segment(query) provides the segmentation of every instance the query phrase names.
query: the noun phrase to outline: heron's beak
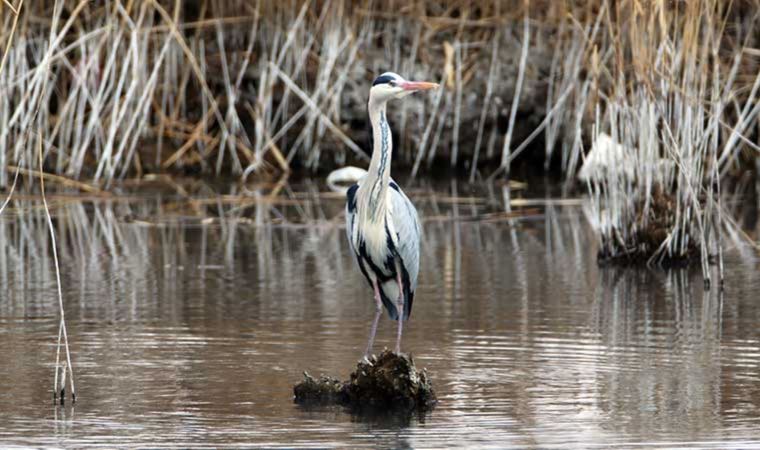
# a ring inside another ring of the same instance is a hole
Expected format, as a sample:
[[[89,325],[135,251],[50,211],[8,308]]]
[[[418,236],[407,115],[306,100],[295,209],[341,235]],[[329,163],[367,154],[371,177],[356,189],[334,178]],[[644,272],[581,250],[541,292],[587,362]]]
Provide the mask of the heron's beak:
[[[401,83],[401,87],[406,91],[418,91],[435,89],[439,87],[439,84],[435,83],[427,82],[417,82],[408,81]]]

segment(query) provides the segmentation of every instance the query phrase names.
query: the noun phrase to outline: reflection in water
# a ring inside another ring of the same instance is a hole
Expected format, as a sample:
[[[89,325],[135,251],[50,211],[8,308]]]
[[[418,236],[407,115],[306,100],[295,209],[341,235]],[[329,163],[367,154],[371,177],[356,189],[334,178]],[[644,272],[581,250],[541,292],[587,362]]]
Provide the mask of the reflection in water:
[[[709,430],[721,414],[721,352],[722,294],[716,289],[705,293],[698,277],[690,281],[688,273],[679,270],[665,275],[646,271],[622,273],[614,270],[604,270],[593,311],[594,331],[599,334],[606,355],[605,362],[612,370],[596,371],[595,388],[606,393],[606,400],[599,405],[614,423],[624,424],[627,431],[638,434],[678,429],[687,436],[698,437],[703,430]]]
[[[43,212],[35,199],[19,200],[0,219],[0,346],[7,358],[0,368],[0,443],[76,446],[87,445],[229,444],[413,447],[457,445],[509,447],[647,443],[745,447],[758,444],[759,309],[755,299],[759,287],[755,258],[730,250],[725,293],[704,291],[699,272],[599,269],[595,262],[596,241],[579,207],[551,201],[515,202],[513,192],[496,189],[484,196],[472,196],[453,181],[444,195],[426,187],[412,193],[425,219],[419,295],[405,341],[420,365],[428,368],[438,392],[440,404],[428,417],[351,417],[339,409],[305,410],[292,404],[291,389],[303,370],[345,376],[361,354],[373,305],[347,251],[341,217],[342,202],[312,186],[277,198],[258,192],[244,202],[233,196],[198,197],[193,200],[169,196],[82,200],[53,196],[55,223],[59,239],[64,292],[80,399],[75,407],[53,408],[50,391],[57,325],[54,274]],[[393,344],[394,326],[383,316],[378,334],[378,346]]]

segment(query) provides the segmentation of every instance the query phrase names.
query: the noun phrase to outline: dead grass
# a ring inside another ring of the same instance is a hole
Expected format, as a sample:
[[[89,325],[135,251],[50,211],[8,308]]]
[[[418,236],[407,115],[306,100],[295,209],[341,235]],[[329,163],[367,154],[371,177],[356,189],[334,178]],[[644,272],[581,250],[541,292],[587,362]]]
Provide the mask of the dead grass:
[[[414,176],[441,162],[467,170],[471,181],[507,174],[517,158],[539,154],[545,169],[556,160],[568,180],[572,179],[594,137],[603,131],[630,149],[634,178],[609,177],[589,186],[605,254],[612,258],[638,246],[647,227],[655,188],[674,201],[664,239],[646,258],[650,263],[692,254],[696,247],[704,263],[719,247],[721,229],[720,180],[757,157],[760,54],[757,27],[760,2],[600,0],[590,2],[513,0],[464,2],[425,1],[383,2],[337,0],[270,2],[253,1],[116,2],[6,1],[1,3],[0,32],[0,186],[10,186],[16,170],[31,170],[35,146],[24,136],[32,126],[42,132],[46,177],[87,190],[108,190],[118,181],[160,172],[201,174],[205,177],[245,174],[247,179],[272,180],[292,170],[311,171],[367,160],[366,97],[369,83],[377,73],[393,69],[410,78],[440,80],[446,89],[399,104],[392,112],[399,145],[397,167],[410,167]],[[663,159],[664,170],[652,170]]]
[[[721,235],[723,225],[720,184],[722,175],[734,164],[741,152],[759,150],[746,135],[748,123],[756,123],[760,109],[757,94],[760,78],[757,61],[746,55],[746,45],[754,34],[759,10],[749,3],[733,5],[715,0],[671,4],[665,1],[604,3],[607,47],[606,57],[594,56],[592,92],[597,99],[595,106],[594,135],[605,132],[626,149],[616,164],[633,170],[609,172],[589,184],[603,245],[600,254],[603,259],[629,261],[642,259],[650,263],[701,261],[705,280],[710,281],[708,266],[713,256],[722,264]],[[737,13],[748,6],[753,18],[746,29],[739,26]],[[754,74],[740,80],[739,74],[753,66]]]

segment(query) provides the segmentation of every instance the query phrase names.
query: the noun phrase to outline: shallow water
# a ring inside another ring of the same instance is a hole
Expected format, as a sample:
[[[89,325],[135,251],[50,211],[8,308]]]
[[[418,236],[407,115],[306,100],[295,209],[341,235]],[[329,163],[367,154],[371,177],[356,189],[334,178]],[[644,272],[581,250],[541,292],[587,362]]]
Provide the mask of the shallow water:
[[[646,444],[662,447],[760,447],[760,281],[756,257],[736,249],[727,251],[725,291],[704,290],[699,271],[626,270],[596,267],[594,236],[579,205],[522,206],[515,216],[500,215],[502,193],[462,198],[454,192],[414,191],[413,198],[425,215],[420,286],[402,344],[429,373],[441,402],[426,416],[357,417],[335,408],[307,410],[292,404],[292,387],[304,371],[346,377],[363,350],[374,308],[370,291],[350,260],[340,217],[341,201],[311,189],[305,194],[285,194],[291,201],[240,204],[220,196],[193,202],[166,196],[123,196],[119,200],[51,198],[59,242],[63,288],[78,393],[77,405],[53,406],[52,397],[57,319],[55,276],[44,217],[37,201],[20,200],[0,220],[0,348],[4,351],[0,374],[0,445],[83,447],[89,445],[117,446],[420,447],[628,447]],[[383,316],[375,349],[393,345],[395,323]]]

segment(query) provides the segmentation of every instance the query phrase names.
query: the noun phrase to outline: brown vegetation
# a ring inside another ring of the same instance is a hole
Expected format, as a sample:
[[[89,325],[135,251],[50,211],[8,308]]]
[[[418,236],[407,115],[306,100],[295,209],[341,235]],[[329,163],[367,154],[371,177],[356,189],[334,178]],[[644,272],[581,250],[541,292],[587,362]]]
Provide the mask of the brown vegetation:
[[[606,176],[588,184],[606,255],[621,254],[648,241],[646,259],[652,262],[683,255],[695,244],[704,263],[720,239],[720,180],[757,156],[760,49],[757,26],[760,4],[757,0],[735,1],[598,0],[593,2],[551,1],[428,1],[382,2],[334,0],[141,2],[119,1],[104,3],[30,0],[0,1],[0,46],[3,50],[0,84],[0,186],[10,185],[9,167],[29,168],[35,152],[28,130],[39,130],[44,138],[46,172],[104,189],[125,178],[158,172],[248,175],[261,180],[278,173],[365,163],[368,154],[365,104],[369,82],[379,72],[392,69],[410,78],[439,80],[447,89],[397,105],[392,112],[398,136],[397,166],[416,174],[436,164],[465,169],[471,180],[509,174],[512,164],[522,159],[533,166],[554,167],[571,180],[595,136],[603,131],[630,150],[623,164],[632,167],[633,177]],[[645,238],[653,189],[659,189],[676,203],[656,240]]]

